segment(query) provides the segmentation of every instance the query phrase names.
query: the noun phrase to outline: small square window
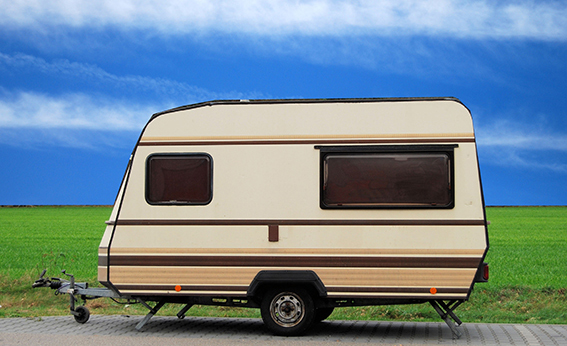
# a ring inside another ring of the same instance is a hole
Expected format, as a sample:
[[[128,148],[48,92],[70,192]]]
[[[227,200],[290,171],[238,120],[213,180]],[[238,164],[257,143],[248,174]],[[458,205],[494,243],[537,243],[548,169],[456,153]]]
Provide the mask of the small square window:
[[[207,154],[159,154],[150,156],[147,161],[146,196],[148,203],[153,204],[181,204],[202,205],[210,203],[212,199],[212,158]]]

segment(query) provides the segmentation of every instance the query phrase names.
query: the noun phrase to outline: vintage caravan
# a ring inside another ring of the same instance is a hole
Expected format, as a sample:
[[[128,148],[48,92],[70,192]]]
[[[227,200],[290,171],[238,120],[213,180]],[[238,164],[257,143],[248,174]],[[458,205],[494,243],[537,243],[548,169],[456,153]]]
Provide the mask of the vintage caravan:
[[[140,327],[166,303],[186,304],[177,316],[182,317],[192,304],[230,305],[260,308],[265,325],[277,335],[300,335],[314,323],[325,319],[335,308],[347,306],[430,303],[458,336],[454,321],[461,324],[453,309],[468,299],[476,282],[487,281],[488,268],[484,261],[488,248],[487,228],[472,119],[469,110],[456,98],[263,100],[213,101],[176,108],[153,115],[143,130],[134,149],[99,249],[98,279],[116,296],[136,299],[151,309]]]

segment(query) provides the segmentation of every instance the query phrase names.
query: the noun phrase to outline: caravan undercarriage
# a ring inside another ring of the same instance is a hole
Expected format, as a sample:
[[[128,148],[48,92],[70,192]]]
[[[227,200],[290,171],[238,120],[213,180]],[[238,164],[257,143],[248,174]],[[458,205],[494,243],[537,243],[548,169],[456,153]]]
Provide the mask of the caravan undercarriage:
[[[149,310],[145,317],[135,326],[136,330],[140,331],[160,309],[168,303],[185,305],[177,314],[178,319],[183,319],[189,309],[195,305],[229,306],[236,307],[260,308],[265,323],[270,330],[279,335],[299,335],[303,333],[314,323],[322,321],[330,315],[335,308],[342,307],[388,305],[420,304],[429,302],[450,329],[454,338],[460,338],[461,332],[456,328],[463,323],[454,312],[465,300],[399,300],[367,298],[335,299],[320,297],[309,292],[309,290],[300,286],[278,289],[274,287],[256,296],[246,297],[225,297],[203,296],[180,297],[156,296],[122,296],[107,288],[89,288],[86,282],[75,282],[74,275],[61,272],[70,278],[67,280],[56,277],[48,278],[44,277],[47,270],[43,270],[38,279],[33,283],[32,288],[47,287],[56,290],[56,294],[68,294],[70,298],[70,312],[78,323],[85,323],[89,320],[90,312],[84,304],[89,300],[101,298],[124,299],[129,303],[139,303]],[[83,300],[83,305],[77,306],[79,299]],[[307,317],[307,322],[301,324]],[[153,306],[148,303],[155,302]]]

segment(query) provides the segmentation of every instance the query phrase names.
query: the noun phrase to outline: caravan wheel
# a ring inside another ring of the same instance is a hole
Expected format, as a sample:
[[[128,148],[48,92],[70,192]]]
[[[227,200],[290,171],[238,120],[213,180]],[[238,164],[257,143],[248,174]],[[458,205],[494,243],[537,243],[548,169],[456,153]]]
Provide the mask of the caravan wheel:
[[[270,290],[264,295],[261,305],[261,313],[263,321],[267,328],[277,335],[286,336],[292,336],[299,335],[306,331],[313,323],[315,314],[313,299],[307,291],[301,288],[291,288],[287,289],[274,289]]]

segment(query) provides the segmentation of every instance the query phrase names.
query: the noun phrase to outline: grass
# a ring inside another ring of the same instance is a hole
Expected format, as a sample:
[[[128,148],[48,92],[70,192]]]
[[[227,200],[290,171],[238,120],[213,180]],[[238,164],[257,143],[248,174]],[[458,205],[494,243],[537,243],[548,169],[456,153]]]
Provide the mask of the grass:
[[[63,269],[67,269],[78,277],[89,278],[96,276],[98,259],[97,251],[105,226],[104,221],[110,217],[111,208],[107,207],[31,207],[27,208],[0,208],[0,234],[2,241],[0,245],[0,274],[15,280],[30,272],[38,273],[46,267],[49,274],[55,276]]]
[[[487,217],[491,222],[489,230],[490,249],[487,258],[491,268],[491,279],[488,287],[526,286],[533,288],[567,288],[567,207],[508,207],[506,208],[487,208]]]
[[[490,249],[486,261],[490,263],[491,276],[489,283],[477,284],[470,300],[457,309],[457,315],[466,322],[543,323],[567,324],[567,207],[487,207],[487,216],[491,223],[489,227]],[[31,284],[43,268],[48,268],[48,276],[57,276],[63,268],[76,275],[77,280],[96,284],[97,248],[111,210],[109,207],[34,207],[30,208],[0,208],[0,313],[0,317],[29,317],[68,314],[68,296],[57,297],[48,289],[31,289]],[[429,305],[412,305],[346,308],[336,309],[329,319],[367,319],[410,321],[439,321],[439,317]],[[146,309],[137,305],[119,305],[108,299],[98,299],[87,303],[92,314],[146,314]],[[219,307],[193,307],[188,314],[194,316],[245,317],[259,317],[259,310]],[[170,304],[160,311],[159,315],[175,315],[181,306]]]

